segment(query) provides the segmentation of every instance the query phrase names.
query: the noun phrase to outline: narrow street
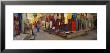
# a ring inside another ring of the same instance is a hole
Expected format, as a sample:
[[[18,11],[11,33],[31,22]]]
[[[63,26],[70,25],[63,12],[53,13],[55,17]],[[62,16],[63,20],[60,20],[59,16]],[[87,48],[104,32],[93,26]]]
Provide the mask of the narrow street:
[[[74,38],[71,39],[76,40],[97,40],[97,35],[96,30],[92,31],[89,31],[87,35],[81,36]]]
[[[50,34],[46,32],[37,32],[39,33],[35,33],[35,41],[36,40],[67,40],[65,39],[64,38],[57,35]],[[75,37],[74,37],[68,40],[97,40],[97,35],[96,30],[92,30],[94,31],[89,31],[86,35],[82,35]],[[29,34],[21,34],[21,35],[14,38],[14,39],[18,40],[22,40]],[[30,37],[32,38],[34,36]],[[71,33],[71,35],[72,35],[72,34]],[[33,38],[33,39],[34,39],[34,38]]]
[[[59,37],[60,36],[50,34],[46,32],[38,32],[35,38],[35,40],[63,40],[65,38]]]
[[[38,32],[37,34],[36,32],[35,39],[36,40],[65,40],[65,39],[57,35],[50,34],[46,32]],[[97,40],[97,35],[95,30],[93,31],[88,32],[88,34],[86,35],[75,37],[74,37],[69,40]]]

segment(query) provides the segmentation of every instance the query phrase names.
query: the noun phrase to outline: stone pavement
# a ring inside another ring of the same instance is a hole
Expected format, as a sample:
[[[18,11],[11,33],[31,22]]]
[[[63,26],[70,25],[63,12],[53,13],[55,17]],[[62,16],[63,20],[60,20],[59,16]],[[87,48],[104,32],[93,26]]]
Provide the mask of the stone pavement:
[[[53,35],[46,32],[41,32],[37,33],[37,34],[35,38],[35,40],[67,40],[57,35]],[[96,31],[89,31],[86,35],[74,37],[69,40],[97,40],[97,35]]]
[[[74,38],[71,39],[73,40],[97,40],[97,34],[96,30],[92,30],[94,31],[90,31],[85,35]]]
[[[50,34],[46,32],[38,32],[35,38],[37,40],[64,40],[64,38],[60,37],[59,36]]]
[[[57,35],[50,34],[46,32],[37,32],[39,33],[35,33],[35,40],[67,40]],[[94,31],[89,31],[86,35],[74,37],[68,40],[97,40],[97,34],[96,30],[92,30]],[[14,40],[22,40],[29,34],[20,34],[20,35],[15,37]],[[33,40],[34,40],[34,36],[31,36],[30,39]],[[74,35],[73,33],[72,35]]]
[[[22,40],[29,34],[24,34],[20,33],[20,35],[17,35],[15,38],[14,36],[14,40]]]

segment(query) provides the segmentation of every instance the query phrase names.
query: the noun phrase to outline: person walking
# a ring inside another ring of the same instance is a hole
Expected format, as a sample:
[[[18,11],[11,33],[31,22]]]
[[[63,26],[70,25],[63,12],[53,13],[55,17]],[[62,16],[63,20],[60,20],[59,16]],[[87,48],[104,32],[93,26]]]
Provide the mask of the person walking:
[[[37,24],[37,28],[36,26],[37,29],[37,32],[40,32],[40,22],[38,20]]]

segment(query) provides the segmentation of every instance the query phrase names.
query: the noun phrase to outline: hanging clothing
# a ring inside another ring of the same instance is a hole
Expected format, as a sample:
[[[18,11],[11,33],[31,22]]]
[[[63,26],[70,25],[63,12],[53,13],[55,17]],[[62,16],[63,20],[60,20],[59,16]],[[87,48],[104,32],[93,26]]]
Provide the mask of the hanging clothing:
[[[52,28],[52,21],[50,21],[50,28]]]
[[[61,19],[61,14],[59,13],[58,19]]]
[[[61,25],[60,25],[62,33],[64,30],[64,22],[61,22]]]
[[[76,31],[76,21],[72,21],[72,31]]]
[[[78,19],[76,19],[76,30],[77,32],[79,28],[77,27],[79,27],[78,23]]]
[[[82,28],[84,31],[84,18],[82,18]]]
[[[80,19],[80,14],[77,14],[77,19]]]
[[[55,20],[54,16],[51,16],[51,20],[50,21],[52,22],[52,26],[54,26],[55,22]]]
[[[70,19],[72,18],[72,13],[67,13],[67,18]]]
[[[48,17],[49,22],[51,20],[52,16],[50,14]]]
[[[19,23],[19,19],[18,16],[14,16],[14,25],[15,35],[19,35],[20,33]]]
[[[49,23],[47,21],[46,23],[46,29],[50,28],[49,27]]]
[[[73,20],[76,20],[77,14],[78,13],[73,13],[72,16]]]
[[[67,24],[64,24],[64,31],[67,32],[68,30]]]
[[[46,16],[46,22],[49,22],[49,16]]]
[[[68,18],[66,12],[64,15],[64,23],[67,24],[68,24]]]
[[[77,14],[76,23],[76,30],[79,31],[80,23],[80,14]]]
[[[54,16],[55,22],[57,19],[57,14],[55,14]]]
[[[82,20],[78,19],[78,30],[82,29],[81,28],[81,21]]]
[[[19,31],[22,32],[22,13],[18,13],[19,23]]]
[[[59,29],[59,23],[58,18],[55,23],[55,28],[56,30]]]
[[[69,23],[68,21],[68,31],[72,31],[72,19],[68,19]]]

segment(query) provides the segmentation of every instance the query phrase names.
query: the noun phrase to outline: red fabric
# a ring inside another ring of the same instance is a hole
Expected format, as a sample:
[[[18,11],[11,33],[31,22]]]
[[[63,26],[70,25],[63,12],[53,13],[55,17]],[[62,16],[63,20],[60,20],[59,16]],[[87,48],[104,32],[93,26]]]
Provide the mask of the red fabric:
[[[74,21],[72,21],[72,31],[76,31],[76,22]]]
[[[19,34],[19,28],[16,24],[15,26],[15,30],[16,34]]]
[[[59,29],[59,23],[58,20],[55,24],[55,29]]]
[[[14,21],[19,21],[19,18],[16,16],[14,16]]]
[[[51,15],[49,15],[48,18],[49,22],[51,19]]]
[[[71,19],[68,19],[69,23],[68,21],[68,31],[72,31],[72,23]]]
[[[59,29],[60,27],[59,22],[61,22],[57,19],[55,23],[55,29]]]
[[[55,16],[49,16],[49,19],[52,21],[54,17]]]
[[[19,18],[15,16],[14,17],[14,28],[15,26],[14,30],[16,34],[19,34],[19,25],[16,25],[15,21],[19,21]]]
[[[64,23],[62,21],[60,27],[63,28]]]
[[[49,16],[46,16],[46,22],[49,22]]]

